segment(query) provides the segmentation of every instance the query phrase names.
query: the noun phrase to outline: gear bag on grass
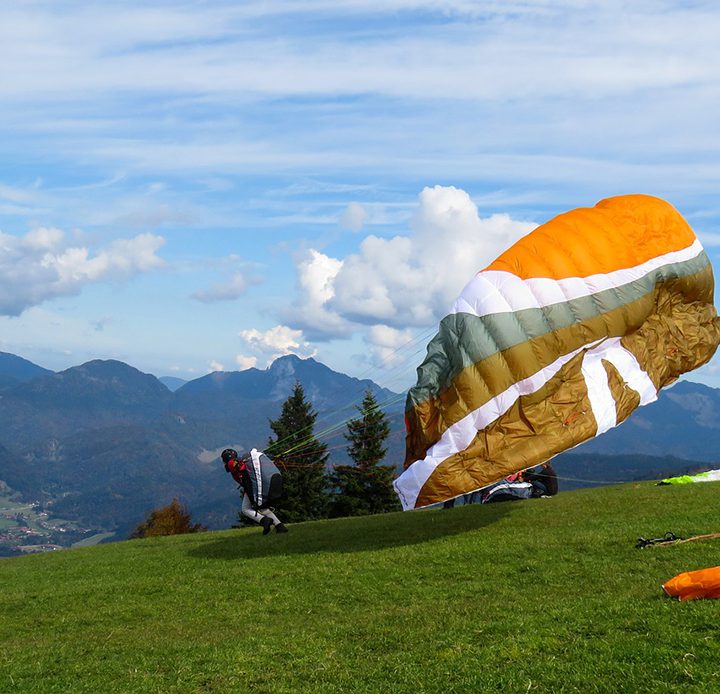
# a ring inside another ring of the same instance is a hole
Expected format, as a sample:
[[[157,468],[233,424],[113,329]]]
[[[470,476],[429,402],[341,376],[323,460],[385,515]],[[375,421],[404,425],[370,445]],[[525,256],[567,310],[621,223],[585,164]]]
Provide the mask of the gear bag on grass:
[[[247,470],[251,488],[251,498],[253,505],[256,509],[268,508],[278,503],[282,495],[282,476],[279,470],[272,460],[264,453],[253,448],[250,453],[250,457],[247,463]]]

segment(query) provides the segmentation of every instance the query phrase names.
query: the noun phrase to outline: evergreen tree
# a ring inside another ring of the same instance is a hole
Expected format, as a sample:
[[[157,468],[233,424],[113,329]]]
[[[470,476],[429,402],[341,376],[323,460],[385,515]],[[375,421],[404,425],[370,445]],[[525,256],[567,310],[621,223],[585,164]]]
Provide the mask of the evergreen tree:
[[[317,414],[306,400],[302,385],[297,381],[292,393],[283,404],[280,418],[270,421],[270,427],[276,435],[276,439],[270,438],[265,452],[271,457],[283,474],[283,496],[278,508],[278,514],[284,521],[293,522],[318,519],[327,517],[329,498],[327,492],[328,479],[325,468],[328,457],[326,444],[320,442],[315,438],[313,431]]]
[[[335,466],[331,479],[335,492],[331,509],[331,516],[365,515],[400,510],[400,505],[391,483],[395,475],[394,467],[380,464],[387,451],[384,443],[391,431],[385,414],[379,407],[371,391],[367,389],[361,406],[357,408],[362,414],[362,418],[349,420],[347,427],[348,431],[345,436],[349,443],[348,454],[355,464]]]

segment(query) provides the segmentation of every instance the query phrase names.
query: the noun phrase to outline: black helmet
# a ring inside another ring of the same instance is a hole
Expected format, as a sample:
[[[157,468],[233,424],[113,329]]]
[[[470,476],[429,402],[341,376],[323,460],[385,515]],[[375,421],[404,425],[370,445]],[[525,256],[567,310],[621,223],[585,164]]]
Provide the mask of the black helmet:
[[[224,449],[221,455],[222,460],[226,466],[232,460],[237,460],[239,454],[233,449]]]

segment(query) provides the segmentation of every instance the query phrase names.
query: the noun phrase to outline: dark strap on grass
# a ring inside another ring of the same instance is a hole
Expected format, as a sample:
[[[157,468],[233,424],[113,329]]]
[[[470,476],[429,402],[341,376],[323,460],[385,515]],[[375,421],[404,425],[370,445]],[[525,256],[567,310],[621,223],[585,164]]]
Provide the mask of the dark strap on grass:
[[[663,537],[648,539],[641,537],[638,540],[635,547],[639,549],[643,549],[649,546],[660,544],[670,543],[679,541],[683,539],[672,532],[667,532]]]

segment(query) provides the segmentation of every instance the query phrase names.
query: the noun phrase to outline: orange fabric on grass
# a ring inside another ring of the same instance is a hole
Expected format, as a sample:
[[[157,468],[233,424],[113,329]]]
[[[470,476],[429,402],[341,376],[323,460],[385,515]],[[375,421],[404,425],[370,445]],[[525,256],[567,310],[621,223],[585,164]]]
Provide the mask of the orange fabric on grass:
[[[677,597],[681,600],[690,600],[704,598],[720,598],[720,566],[678,574],[663,585],[665,592],[672,597]]]

